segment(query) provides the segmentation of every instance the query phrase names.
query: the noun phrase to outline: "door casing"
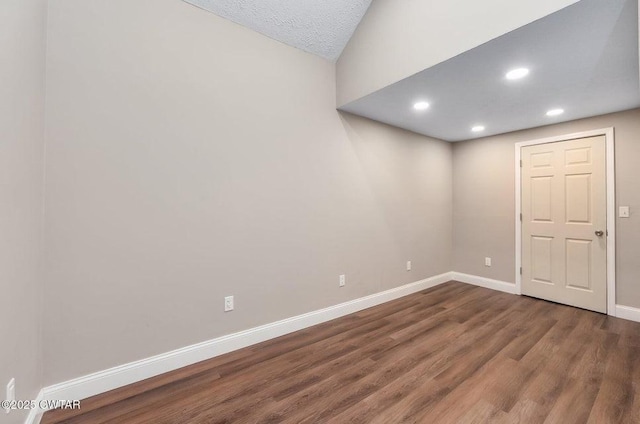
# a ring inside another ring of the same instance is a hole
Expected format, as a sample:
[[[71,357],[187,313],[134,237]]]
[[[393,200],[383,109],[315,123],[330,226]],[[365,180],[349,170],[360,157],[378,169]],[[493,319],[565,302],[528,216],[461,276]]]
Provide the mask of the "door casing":
[[[521,148],[528,146],[572,140],[597,136],[604,136],[606,147],[606,173],[607,205],[606,209],[607,225],[607,314],[615,317],[616,305],[615,292],[616,294],[615,251],[616,236],[615,229],[616,214],[615,191],[615,152],[614,127],[576,133],[517,143],[515,145],[515,199],[516,247],[515,268],[516,294],[522,294],[522,281],[520,270],[522,263],[522,223],[520,219],[521,213]]]

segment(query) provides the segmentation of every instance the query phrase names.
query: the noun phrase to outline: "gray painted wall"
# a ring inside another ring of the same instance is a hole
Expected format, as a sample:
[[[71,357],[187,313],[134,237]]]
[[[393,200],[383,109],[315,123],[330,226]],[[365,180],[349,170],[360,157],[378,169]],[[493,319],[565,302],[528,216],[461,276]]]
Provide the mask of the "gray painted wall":
[[[451,270],[452,198],[451,145],[335,111],[335,64],[271,40],[183,2],[170,0],[108,1],[64,0],[50,3],[47,106],[46,227],[45,384],[51,384],[212,338],[364,296]],[[223,314],[223,296],[235,295],[236,311]],[[347,287],[338,288],[338,275],[347,274]],[[413,260],[413,272],[405,271],[405,261]]]
[[[5,0],[0,3],[0,55],[2,63],[0,68],[0,291],[0,375],[1,399],[4,399],[4,388],[11,378],[16,378],[16,397],[23,400],[34,399],[41,386],[40,302],[41,288],[42,189],[44,116],[45,34],[46,0]],[[0,421],[13,424],[23,422],[27,414],[17,410],[7,415],[1,409]]]
[[[609,127],[615,127],[616,169],[616,200],[618,206],[630,206],[632,211],[631,218],[616,218],[617,280],[617,303],[628,306],[640,307],[640,262],[637,257],[640,244],[640,191],[637,186],[640,179],[640,109],[629,111],[466,142],[453,144],[454,240],[454,267],[456,271],[515,283],[515,143],[572,133]],[[492,257],[492,268],[484,267],[484,257]]]

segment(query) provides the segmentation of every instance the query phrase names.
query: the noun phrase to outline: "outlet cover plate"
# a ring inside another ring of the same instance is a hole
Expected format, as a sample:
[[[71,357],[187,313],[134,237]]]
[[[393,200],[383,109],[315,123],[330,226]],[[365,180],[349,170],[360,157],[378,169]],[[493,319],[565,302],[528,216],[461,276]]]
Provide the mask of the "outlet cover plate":
[[[226,296],[224,302],[224,310],[225,312],[229,312],[234,310],[234,296]]]

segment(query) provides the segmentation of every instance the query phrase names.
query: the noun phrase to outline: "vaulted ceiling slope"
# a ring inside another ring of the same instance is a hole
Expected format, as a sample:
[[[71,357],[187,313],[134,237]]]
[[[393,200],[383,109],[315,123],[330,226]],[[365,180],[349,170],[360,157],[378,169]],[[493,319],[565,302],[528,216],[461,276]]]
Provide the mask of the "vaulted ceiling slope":
[[[189,3],[254,30],[273,39],[333,61],[337,60],[369,7],[372,0],[212,0],[183,0]]]
[[[336,66],[337,105],[342,106],[431,67],[578,2],[577,0],[436,0],[374,0],[339,59]]]
[[[443,140],[456,141],[504,133],[640,107],[640,80],[638,70],[638,0],[582,0],[570,6],[368,95],[344,105],[342,110]],[[507,71],[525,67],[530,73],[519,81],[506,79]],[[417,102],[425,102],[420,111],[413,108]]]

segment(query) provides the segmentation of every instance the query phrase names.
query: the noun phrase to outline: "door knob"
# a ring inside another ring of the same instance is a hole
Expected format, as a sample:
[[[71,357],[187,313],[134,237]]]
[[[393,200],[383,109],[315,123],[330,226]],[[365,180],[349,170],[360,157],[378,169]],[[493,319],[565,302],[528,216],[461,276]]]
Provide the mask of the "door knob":
[[[602,237],[604,234],[604,232],[599,230],[597,231],[595,231],[595,235],[599,237]]]

